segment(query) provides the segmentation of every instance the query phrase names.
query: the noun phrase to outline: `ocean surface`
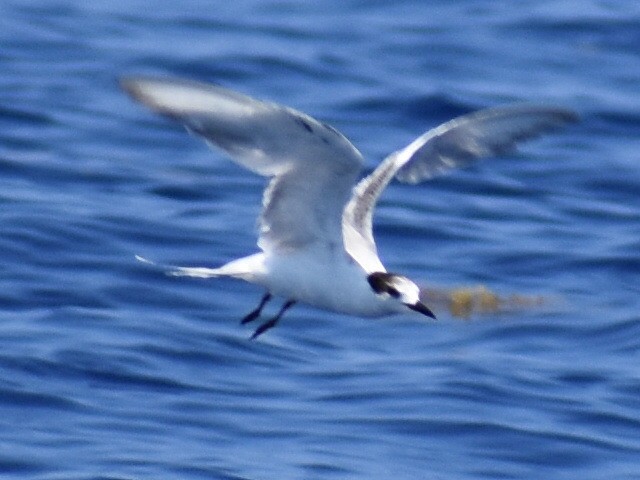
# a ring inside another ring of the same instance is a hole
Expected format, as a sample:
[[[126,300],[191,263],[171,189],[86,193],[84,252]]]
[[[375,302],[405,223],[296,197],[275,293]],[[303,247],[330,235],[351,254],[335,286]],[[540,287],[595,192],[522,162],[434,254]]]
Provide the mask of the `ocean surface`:
[[[0,9],[0,479],[278,479],[460,479],[640,479],[640,3],[621,0],[512,2],[335,0],[323,2],[283,0],[257,1],[3,0]],[[255,227],[264,179],[245,171],[171,123],[136,105],[118,88],[118,76],[134,74],[179,76],[218,84],[299,109],[342,130],[365,155],[367,173],[387,155],[437,124],[480,108],[524,101],[576,110],[582,122],[529,143],[513,155],[485,161],[416,186],[393,183],[383,195],[374,223],[378,246],[387,267],[438,289],[480,288],[506,300],[498,308],[456,317],[444,301],[435,306],[438,322],[408,315],[372,320],[295,306],[275,329],[251,342],[252,327],[238,321],[258,304],[262,290],[236,281],[171,278],[134,260],[136,253],[162,263],[214,266],[255,251]]]

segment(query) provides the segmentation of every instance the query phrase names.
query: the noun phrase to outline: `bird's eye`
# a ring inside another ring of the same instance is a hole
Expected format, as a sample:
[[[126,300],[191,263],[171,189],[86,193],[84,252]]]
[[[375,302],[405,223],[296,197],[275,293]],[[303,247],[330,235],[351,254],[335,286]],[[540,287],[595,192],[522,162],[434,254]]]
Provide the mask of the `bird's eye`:
[[[367,277],[369,284],[376,294],[381,295],[388,295],[397,299],[401,297],[401,293],[395,285],[402,285],[398,281],[397,275],[385,272],[374,272]]]
[[[394,287],[389,287],[387,290],[388,294],[395,298],[397,298],[400,296],[400,292]]]

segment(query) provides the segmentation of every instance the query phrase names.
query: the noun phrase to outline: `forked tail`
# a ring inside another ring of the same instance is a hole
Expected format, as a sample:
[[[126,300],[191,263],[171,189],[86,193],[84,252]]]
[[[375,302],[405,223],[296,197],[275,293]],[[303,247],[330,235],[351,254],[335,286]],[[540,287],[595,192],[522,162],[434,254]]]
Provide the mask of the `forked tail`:
[[[135,255],[136,260],[152,268],[163,271],[167,275],[172,276],[202,278],[209,278],[228,275],[219,269],[203,267],[184,267],[171,265],[159,264],[138,255]]]

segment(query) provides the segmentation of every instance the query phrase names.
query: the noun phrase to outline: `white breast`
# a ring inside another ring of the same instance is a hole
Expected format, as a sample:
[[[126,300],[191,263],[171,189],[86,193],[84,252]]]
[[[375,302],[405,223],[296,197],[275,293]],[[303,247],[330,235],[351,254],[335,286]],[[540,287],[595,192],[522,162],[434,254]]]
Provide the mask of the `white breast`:
[[[330,251],[326,249],[316,248],[295,252],[285,255],[265,255],[265,264],[268,275],[260,282],[273,294],[321,308],[343,313],[362,316],[380,316],[404,311],[403,306],[397,302],[375,294],[367,282],[367,274],[340,249]]]

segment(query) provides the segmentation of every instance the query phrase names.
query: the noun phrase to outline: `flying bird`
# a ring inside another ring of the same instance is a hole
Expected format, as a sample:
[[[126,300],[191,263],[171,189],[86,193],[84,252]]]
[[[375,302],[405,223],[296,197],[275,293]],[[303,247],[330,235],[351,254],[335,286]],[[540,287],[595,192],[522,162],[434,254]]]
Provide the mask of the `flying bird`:
[[[189,131],[201,137],[210,145],[224,152],[236,163],[257,174],[271,178],[264,192],[259,224],[258,252],[229,262],[218,268],[194,267],[166,267],[171,275],[206,278],[230,277],[261,286],[266,290],[257,307],[242,319],[243,324],[259,319],[265,305],[275,296],[285,299],[277,314],[258,326],[251,338],[257,337],[276,325],[285,312],[297,302],[332,311],[367,317],[413,312],[435,319],[433,312],[421,300],[421,287],[404,275],[387,271],[378,256],[372,230],[373,211],[380,195],[394,177],[403,182],[415,184],[453,168],[467,165],[478,159],[500,155],[512,151],[518,143],[578,119],[572,111],[546,106],[516,105],[485,109],[456,118],[428,131],[403,148],[387,156],[371,174],[358,181],[363,165],[363,157],[347,138],[334,128],[294,109],[253,98],[219,86],[179,79],[128,77],[121,79],[121,86],[131,97],[158,113],[182,123]]]

